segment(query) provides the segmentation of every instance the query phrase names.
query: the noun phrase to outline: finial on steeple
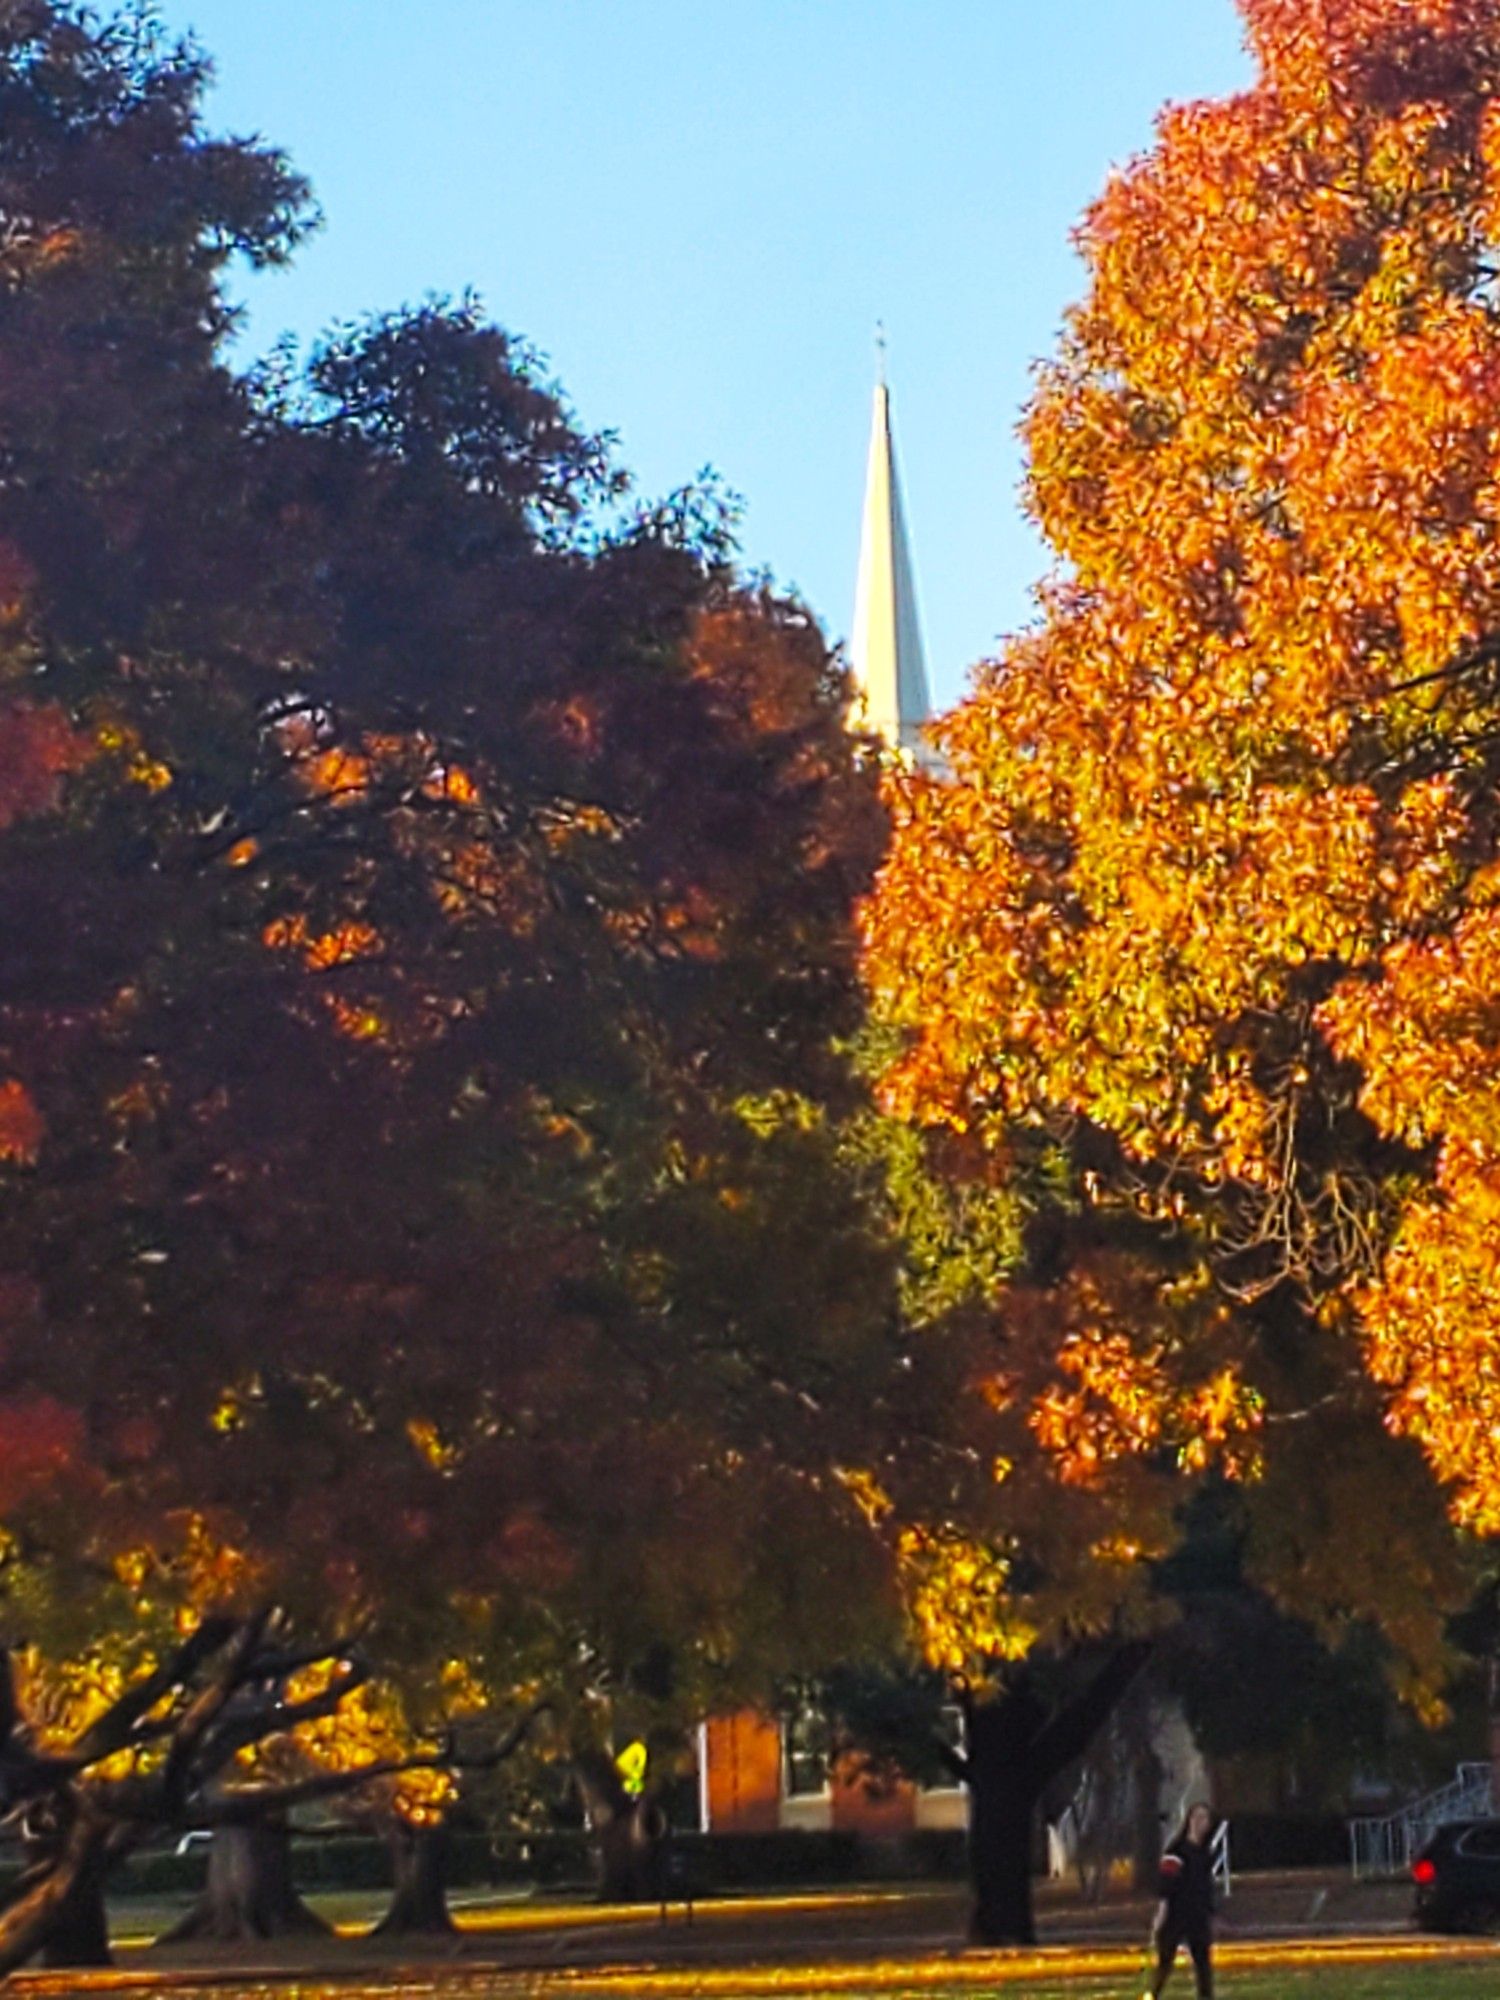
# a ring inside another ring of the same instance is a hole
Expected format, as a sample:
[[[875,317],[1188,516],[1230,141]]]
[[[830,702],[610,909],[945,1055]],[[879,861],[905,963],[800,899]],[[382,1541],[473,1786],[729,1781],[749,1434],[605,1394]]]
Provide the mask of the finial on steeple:
[[[875,330],[875,341],[877,361],[877,383],[882,388],[887,386],[887,336],[883,320],[877,320]]]

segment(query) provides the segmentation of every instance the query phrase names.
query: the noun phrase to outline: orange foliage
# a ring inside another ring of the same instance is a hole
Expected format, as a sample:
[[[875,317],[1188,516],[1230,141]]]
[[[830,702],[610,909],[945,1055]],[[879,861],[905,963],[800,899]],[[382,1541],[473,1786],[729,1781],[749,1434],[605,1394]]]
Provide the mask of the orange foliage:
[[[1190,1339],[1191,1321],[1166,1287],[1153,1287],[1144,1274],[1117,1257],[1083,1259],[1063,1283],[1044,1290],[1018,1287],[1002,1305],[1006,1353],[1015,1362],[1029,1362],[1027,1425],[1066,1486],[1097,1487],[1120,1466],[1169,1454],[1182,1468],[1198,1472],[1214,1462],[1233,1475],[1253,1470],[1262,1409],[1259,1395],[1244,1381],[1238,1359],[1215,1348],[1211,1337],[1229,1318],[1223,1307],[1208,1307],[1204,1355]],[[1024,1386],[1018,1376],[1007,1383],[1013,1398]]]
[[[87,740],[71,723],[60,707],[13,703],[0,710],[0,831],[21,817],[51,810],[58,804],[63,777],[85,764],[91,751]],[[0,548],[0,594],[10,589],[10,578],[3,565],[4,550]]]
[[[336,802],[352,802],[364,795],[368,789],[372,772],[370,760],[361,753],[337,747],[312,754],[302,763],[301,776],[309,789]]]
[[[1028,413],[1029,506],[1059,559],[1036,628],[1010,644],[942,730],[951,782],[908,772],[892,783],[897,843],[867,919],[869,976],[907,1039],[883,1082],[892,1109],[1002,1146],[1010,1122],[1088,1120],[1111,1133],[1146,1199],[1195,1203],[1216,1252],[1247,1290],[1293,1281],[1356,1303],[1370,1369],[1392,1391],[1391,1424],[1420,1438],[1465,1520],[1500,1530],[1500,1338],[1493,1329],[1500,1180],[1500,956],[1494,943],[1497,828],[1495,657],[1500,619],[1500,330],[1491,292],[1500,195],[1500,0],[1242,0],[1263,75],[1239,97],[1169,111],[1152,152],[1112,179],[1078,233],[1091,281]],[[1389,1137],[1436,1153],[1427,1193],[1377,1162],[1355,1106]],[[1235,1403],[1227,1380],[1199,1410],[1207,1438]]]
[[[35,1162],[45,1131],[45,1122],[30,1093],[17,1078],[0,1081],[0,1160],[30,1165]]]

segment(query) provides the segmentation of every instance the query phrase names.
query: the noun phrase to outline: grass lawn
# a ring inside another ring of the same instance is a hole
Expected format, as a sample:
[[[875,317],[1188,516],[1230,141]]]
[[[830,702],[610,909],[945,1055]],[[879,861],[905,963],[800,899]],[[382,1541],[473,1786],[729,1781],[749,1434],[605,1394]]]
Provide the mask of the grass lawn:
[[[1026,1952],[967,1952],[958,1947],[963,1899],[956,1890],[864,1889],[748,1897],[700,1906],[697,1923],[659,1927],[655,1911],[482,1893],[456,1898],[463,1939],[373,1942],[363,1934],[384,1898],[354,1894],[322,1904],[343,1936],[292,1939],[245,1957],[227,1945],[177,1954],[138,1948],[170,1911],[150,1905],[122,1905],[115,1924],[122,1948],[114,1972],[97,1975],[27,1972],[14,1989],[31,2000],[70,2000],[108,1992],[144,2000],[509,2000],[1140,2000],[1148,1969],[1127,1910],[1089,1932]],[[1277,1910],[1247,1911],[1215,1952],[1220,2000],[1500,2000],[1500,1944],[1489,1940],[1429,1938],[1396,1926],[1403,1911],[1399,1896],[1365,1903],[1327,1931],[1270,1929]],[[1182,1959],[1167,2000],[1194,2000],[1191,1970]],[[1300,1888],[1291,1899],[1299,1911],[1308,1899]]]
[[[1039,1954],[935,1954],[913,1958],[831,1958],[820,1964],[739,1964],[717,1953],[695,1964],[652,1964],[648,1939],[637,1957],[626,1948],[610,1964],[513,1968],[442,1962],[430,1953],[376,1972],[367,1960],[342,1971],[318,1964],[237,1973],[221,1959],[217,1966],[147,1966],[130,1953],[114,1973],[27,1972],[15,1981],[18,1996],[50,2000],[110,1992],[142,2000],[312,2000],[835,2000],[1139,2000],[1147,1978],[1142,1955],[1117,1948],[1055,1948]],[[1409,1936],[1229,1943],[1217,1956],[1217,2000],[1495,2000],[1500,1994],[1500,1948],[1479,1940],[1422,1940]],[[1168,2000],[1195,2000],[1190,1967],[1183,1959],[1168,1989]]]
[[[345,1982],[218,1982],[185,1986],[170,1976],[140,1984],[42,1976],[16,1981],[15,1993],[55,1996],[113,1989],[137,2000],[183,2000],[187,1991],[221,2000],[418,2000],[563,2000],[618,2000],[619,1994],[639,1994],[646,2000],[665,1991],[650,1972],[615,1972],[605,1981],[586,1974],[503,1974],[499,1972],[391,1972],[389,1980]],[[1500,1961],[1461,1964],[1418,1962],[1388,1966],[1222,1968],[1216,1987],[1221,2000],[1387,2000],[1493,2000],[1500,1988]],[[877,1984],[871,1967],[871,1977],[856,1984],[830,1983],[826,1975],[784,1971],[773,1985],[764,1973],[743,1984],[724,1984],[724,1973],[671,1985],[674,2000],[706,1995],[706,2000],[824,2000],[833,1992],[879,1996],[881,2000],[983,2000],[996,1996],[1025,2000],[1137,2000],[1143,1985],[1137,1975],[1088,1973],[1072,1978],[994,1982],[988,1972],[933,1982]],[[1182,1967],[1166,1991],[1166,2000],[1193,2000],[1192,1974]]]
[[[1119,1954],[1089,1954],[1075,1971],[1059,1958],[1032,1971],[1016,1961],[987,1956],[979,1960],[736,1969],[725,1965],[658,1969],[646,1964],[515,1972],[457,1966],[394,1967],[382,1977],[264,1979],[136,1969],[122,1976],[30,1975],[17,1982],[17,1993],[48,1997],[113,1991],[144,2000],[176,2000],[190,1993],[226,2000],[462,2000],[685,2000],[822,2000],[838,1994],[884,2000],[1120,2000],[1138,2000],[1144,1983],[1142,1967]],[[1377,1947],[1367,1944],[1354,1954],[1335,1951],[1313,1958],[1305,1946],[1284,1954],[1258,1950],[1224,1954],[1216,1980],[1220,2000],[1481,2000],[1500,1995],[1500,1951],[1419,1954],[1395,1945],[1384,1962]],[[1192,1974],[1183,1963],[1168,1990],[1168,2000],[1193,2000]]]
[[[1217,2000],[1409,2000],[1493,2000],[1500,1991],[1500,1964],[1483,1964],[1345,1969],[1263,1969],[1238,1971],[1227,1965],[1216,1970]],[[1089,1975],[1078,1979],[986,1988],[975,1985],[888,1989],[881,2000],[977,2000],[981,1992],[1013,1994],[1016,2000],[1135,2000],[1144,1989],[1144,1979],[1133,1981],[1116,1976]],[[1194,1987],[1190,1969],[1182,1966],[1167,1989],[1165,2000],[1193,2000]],[[784,1991],[779,2000],[821,2000],[814,1989]]]
[[[853,1968],[807,1974],[799,1970],[754,1975],[741,1984],[726,1972],[665,1987],[644,1970],[630,1978],[616,1974],[606,1985],[581,1972],[563,1981],[555,1975],[431,1991],[451,2000],[588,2000],[618,2000],[627,1993],[645,2000],[771,2000],[824,2000],[836,1993],[886,2000],[1103,2000],[1137,2000],[1144,1988],[1143,1970],[997,1981],[989,1970],[947,1979],[881,1983],[873,1966],[850,1978]],[[1231,1962],[1216,1969],[1216,1992],[1220,2000],[1368,2000],[1493,2000],[1500,1991],[1500,1958],[1486,1962],[1448,1963],[1419,1962],[1388,1966],[1236,1968]],[[1194,2000],[1191,1971],[1184,1963],[1168,1987],[1166,2000]],[[416,2000],[415,1989],[404,1987],[402,2000]]]
[[[523,1976],[515,1980],[433,1991],[458,2000],[610,2000],[788,2000],[829,2000],[836,1995],[877,2000],[1137,2000],[1145,1985],[1145,1961],[1122,1953],[1089,1953],[1075,1969],[1055,1961],[1031,1970],[1017,1960],[987,1956],[970,1963],[854,1964],[736,1970],[726,1966],[656,1971],[645,1966]],[[1292,1953],[1251,1950],[1240,1963],[1233,1952],[1222,1955],[1216,1970],[1216,1991],[1222,2000],[1398,2000],[1491,2000],[1500,1992],[1500,1953],[1426,1954],[1357,1954],[1354,1962],[1339,1963],[1334,1956],[1300,1964]],[[1168,1988],[1167,2000],[1192,2000],[1195,1985],[1185,1958]]]

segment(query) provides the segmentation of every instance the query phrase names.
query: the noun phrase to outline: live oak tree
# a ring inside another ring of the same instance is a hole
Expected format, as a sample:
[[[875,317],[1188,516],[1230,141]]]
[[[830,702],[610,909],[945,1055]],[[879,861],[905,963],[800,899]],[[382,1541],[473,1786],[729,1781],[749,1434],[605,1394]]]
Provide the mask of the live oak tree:
[[[0,801],[0,1434],[0,1510],[23,1567],[56,1580],[138,1573],[193,1616],[249,1631],[271,1603],[312,1631],[334,1619],[427,1700],[451,1663],[506,1713],[542,1693],[603,1734],[651,1649],[669,1647],[678,1703],[730,1696],[886,1615],[881,1547],[844,1483],[870,1397],[900,1362],[889,1250],[871,1243],[865,1187],[805,1101],[837,1124],[859,1095],[838,1045],[860,1018],[853,907],[878,857],[885,821],[845,725],[844,681],[803,609],[732,575],[721,517],[703,494],[632,509],[604,441],[581,433],[532,354],[464,303],[348,327],[243,379],[226,366],[225,261],[285,256],[308,220],[306,192],[276,153],[204,135],[201,61],[134,16],[111,23],[42,3],[0,11]],[[47,1621],[13,1593],[11,1638]],[[28,1885],[31,1911],[54,1909],[58,1875]]]
[[[1460,1587],[1427,1526],[1411,1439],[1460,1525],[1487,1535],[1500,1518],[1493,1443],[1495,978],[1489,958],[1497,851],[1496,243],[1500,10],[1482,0],[1244,0],[1257,80],[1235,98],[1168,111],[1153,150],[1115,175],[1079,230],[1090,286],[1041,376],[1027,420],[1029,506],[1057,556],[1034,627],[1009,644],[940,731],[949,774],[899,783],[895,847],[870,913],[870,979],[902,1039],[881,1085],[891,1111],[975,1146],[993,1175],[1043,1137],[1064,1154],[1079,1216],[1042,1284],[1002,1303],[1000,1372],[1039,1304],[1055,1334],[1056,1388],[1029,1397],[1029,1428],[1069,1487],[1104,1498],[1118,1466],[1165,1449],[1206,1453],[1252,1513],[1260,1574],[1283,1602],[1378,1614],[1407,1660],[1435,1659],[1421,1604]],[[1424,1544],[1378,1559],[1372,1517]]]
[[[30,1861],[0,1917],[0,1976],[5,1976],[44,1945],[53,1964],[107,1963],[101,1887],[110,1864],[153,1833],[187,1826],[242,1835],[251,1843],[297,1806],[376,1786],[504,1762],[520,1745],[535,1715],[525,1713],[485,1753],[466,1752],[453,1742],[286,1780],[245,1770],[244,1755],[335,1715],[360,1690],[368,1672],[351,1644],[336,1640],[299,1641],[278,1614],[264,1612],[248,1618],[209,1617],[160,1657],[120,1671],[118,1692],[65,1722],[54,1707],[51,1729],[37,1730],[11,1651],[0,1652],[0,1768],[7,1812],[21,1821]],[[86,1930],[86,1952],[52,1950],[62,1934],[76,1947],[80,1925]],[[295,1903],[289,1880],[274,1876],[282,1896]]]

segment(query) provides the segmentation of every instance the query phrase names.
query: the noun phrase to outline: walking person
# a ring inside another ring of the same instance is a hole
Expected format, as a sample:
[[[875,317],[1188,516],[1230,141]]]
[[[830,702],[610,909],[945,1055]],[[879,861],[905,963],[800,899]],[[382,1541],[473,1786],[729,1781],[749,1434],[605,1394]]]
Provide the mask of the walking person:
[[[1159,1881],[1160,1898],[1151,1932],[1158,1962],[1145,2000],[1158,2000],[1167,1983],[1180,1946],[1186,1943],[1193,1963],[1199,2000],[1213,2000],[1211,1952],[1215,1889],[1210,1838],[1213,1826],[1212,1810],[1203,1802],[1190,1805],[1181,1829],[1162,1857]]]

